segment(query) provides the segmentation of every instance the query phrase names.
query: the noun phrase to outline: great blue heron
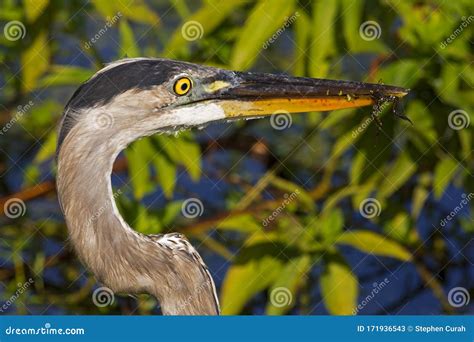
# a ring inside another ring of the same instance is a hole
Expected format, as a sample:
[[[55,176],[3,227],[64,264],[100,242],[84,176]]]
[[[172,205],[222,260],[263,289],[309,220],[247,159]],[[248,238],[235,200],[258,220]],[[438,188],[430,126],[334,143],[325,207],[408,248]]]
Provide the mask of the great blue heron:
[[[175,233],[160,235],[146,235],[138,233],[125,222],[116,207],[111,182],[112,167],[117,155],[128,145],[139,138],[159,132],[172,132],[224,120],[243,118],[258,118],[280,111],[294,112],[321,111],[372,105],[383,99],[403,97],[407,92],[404,88],[366,83],[290,77],[283,75],[237,72],[165,59],[137,58],[120,60],[105,67],[78,88],[67,104],[61,121],[57,151],[57,184],[59,197],[72,243],[80,258],[99,280],[115,292],[152,294],[160,302],[163,314],[194,314],[213,315],[221,313],[214,283],[207,267],[198,253],[183,235]]]

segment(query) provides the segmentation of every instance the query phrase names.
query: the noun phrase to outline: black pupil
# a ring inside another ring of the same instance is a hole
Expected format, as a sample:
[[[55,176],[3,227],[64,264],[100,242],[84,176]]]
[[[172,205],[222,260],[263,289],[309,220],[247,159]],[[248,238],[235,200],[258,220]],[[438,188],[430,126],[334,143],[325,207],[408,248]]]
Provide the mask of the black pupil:
[[[184,91],[188,88],[188,84],[187,83],[183,83],[181,86],[181,90]]]

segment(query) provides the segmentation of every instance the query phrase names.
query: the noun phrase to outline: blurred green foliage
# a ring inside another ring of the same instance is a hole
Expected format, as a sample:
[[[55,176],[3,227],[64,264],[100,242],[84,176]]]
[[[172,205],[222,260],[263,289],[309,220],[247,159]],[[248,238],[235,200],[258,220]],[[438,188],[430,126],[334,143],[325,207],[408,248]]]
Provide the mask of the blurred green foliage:
[[[159,56],[239,70],[281,71],[303,76],[383,82],[413,89],[403,111],[415,124],[395,119],[387,108],[383,111],[381,131],[371,122],[370,110],[343,110],[333,114],[318,113],[293,117],[293,124],[304,126],[304,135],[283,131],[284,141],[269,142],[265,149],[278,159],[255,185],[230,167],[219,171],[241,183],[241,192],[227,195],[224,214],[191,221],[180,216],[181,199],[187,192],[177,188],[179,177],[185,171],[194,183],[202,179],[202,160],[209,151],[190,131],[175,137],[160,135],[137,141],[125,151],[128,177],[118,202],[122,214],[136,230],[149,234],[179,229],[201,243],[200,251],[209,249],[231,263],[219,291],[224,314],[251,313],[251,302],[257,293],[267,292],[265,313],[285,314],[295,307],[302,313],[312,313],[311,292],[318,287],[326,310],[332,314],[352,314],[357,306],[360,287],[356,273],[342,251],[346,245],[366,253],[392,258],[424,270],[423,256],[442,260],[447,252],[445,237],[436,233],[427,240],[421,237],[417,225],[426,202],[439,200],[451,184],[465,193],[474,192],[473,165],[474,77],[471,23],[449,43],[444,43],[474,13],[472,0],[442,1],[305,0],[149,1],[115,1],[5,0],[1,2],[0,20],[4,23],[20,20],[26,27],[25,39],[12,40],[0,35],[2,125],[15,117],[18,107],[32,100],[34,105],[1,140],[3,176],[19,158],[22,187],[27,188],[53,176],[57,121],[69,93],[106,63],[127,56]],[[3,296],[8,299],[19,284],[32,275],[36,283],[15,305],[19,313],[27,313],[26,307],[53,305],[66,312],[128,312],[151,313],[155,303],[147,297],[125,300],[108,308],[96,308],[89,299],[94,279],[83,280],[83,269],[67,247],[48,255],[43,244],[47,238],[66,243],[66,228],[58,215],[52,216],[43,205],[42,216],[28,214],[19,220],[7,220],[1,229],[2,257],[7,260],[0,270],[0,279],[5,285]],[[366,220],[353,218],[366,198],[377,200],[380,212]],[[142,199],[160,187],[169,202],[163,209],[151,209]],[[460,130],[451,129],[448,115],[458,109],[471,124]],[[296,189],[299,193],[268,226],[261,223]],[[274,305],[270,295],[279,288],[286,288],[292,296],[288,305]],[[197,22],[202,38],[188,40],[182,29],[188,22]],[[48,268],[57,267],[67,286],[44,281]],[[446,300],[435,277],[426,283],[447,312]],[[375,39],[365,37],[361,30],[366,22],[375,22]],[[474,228],[471,220],[455,219],[472,240]],[[87,49],[86,44],[120,13],[120,17]],[[17,190],[2,176],[1,187],[4,197]],[[235,140],[246,139],[245,125],[236,124]],[[304,169],[311,175],[305,184],[293,175]],[[235,163],[247,152],[228,147]],[[317,265],[322,270],[318,278],[311,272]],[[291,25],[284,25],[292,15],[295,19]],[[218,234],[209,235],[210,229],[217,229]]]

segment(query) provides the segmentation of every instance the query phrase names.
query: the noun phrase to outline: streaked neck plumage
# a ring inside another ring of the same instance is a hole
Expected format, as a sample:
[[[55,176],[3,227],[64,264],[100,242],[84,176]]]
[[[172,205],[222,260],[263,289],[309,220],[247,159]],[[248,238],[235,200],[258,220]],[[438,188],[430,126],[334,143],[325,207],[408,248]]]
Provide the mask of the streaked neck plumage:
[[[219,306],[213,281],[206,266],[197,252],[182,234],[148,235],[136,233],[122,218],[115,204],[111,181],[113,163],[118,155],[127,145],[143,135],[154,132],[144,132],[138,121],[133,129],[123,129],[113,121],[101,126],[97,124],[97,117],[114,118],[106,113],[107,108],[96,108],[81,114],[79,119],[62,143],[58,156],[58,172],[57,183],[59,198],[66,220],[72,244],[82,260],[99,280],[115,292],[136,293],[148,293],[153,295],[159,300],[163,314],[219,314]]]

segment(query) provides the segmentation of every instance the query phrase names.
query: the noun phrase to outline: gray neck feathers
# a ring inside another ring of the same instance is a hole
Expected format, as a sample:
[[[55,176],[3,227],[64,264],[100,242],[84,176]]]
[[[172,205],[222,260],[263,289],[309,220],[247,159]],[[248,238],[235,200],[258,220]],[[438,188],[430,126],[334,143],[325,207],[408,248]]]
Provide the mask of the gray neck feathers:
[[[218,314],[219,310],[213,281],[200,256],[181,234],[168,234],[161,236],[146,236],[138,233],[128,226],[119,213],[114,200],[110,178],[114,161],[123,148],[141,135],[137,132],[135,133],[112,127],[99,129],[84,115],[66,135],[58,154],[58,173],[57,182],[59,199],[66,219],[71,242],[81,259],[101,282],[116,292],[152,294],[159,300],[164,314]]]

